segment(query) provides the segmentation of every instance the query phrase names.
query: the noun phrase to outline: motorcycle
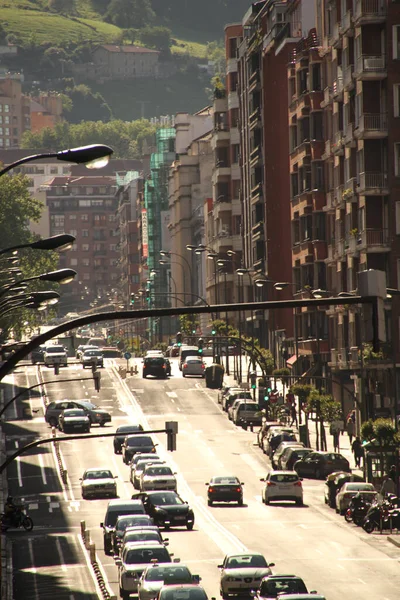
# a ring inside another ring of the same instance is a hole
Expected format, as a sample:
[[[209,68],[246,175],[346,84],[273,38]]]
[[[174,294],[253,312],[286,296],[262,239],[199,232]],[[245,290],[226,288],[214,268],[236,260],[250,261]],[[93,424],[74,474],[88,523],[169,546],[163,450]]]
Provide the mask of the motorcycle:
[[[395,529],[400,530],[400,511],[389,503],[385,501],[382,505],[376,504],[371,505],[366,515],[362,524],[363,529],[368,533],[372,533],[376,529],[380,531]]]
[[[3,532],[10,528],[18,528],[23,527],[27,531],[31,531],[33,528],[33,521],[23,510],[23,506],[16,506],[14,512],[8,515],[1,513],[1,528]]]
[[[353,505],[351,503],[345,514],[345,519],[347,523],[354,522],[356,526],[361,526],[366,516],[371,505],[371,503],[364,501],[357,505]]]

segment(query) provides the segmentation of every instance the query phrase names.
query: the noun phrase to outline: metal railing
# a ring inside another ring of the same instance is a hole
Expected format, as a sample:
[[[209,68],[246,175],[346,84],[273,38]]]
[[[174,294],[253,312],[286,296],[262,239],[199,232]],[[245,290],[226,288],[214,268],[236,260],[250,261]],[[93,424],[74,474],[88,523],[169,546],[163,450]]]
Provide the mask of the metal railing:
[[[388,230],[383,228],[377,229],[371,229],[369,228],[361,231],[361,244],[364,246],[384,246],[388,245],[389,239]]]
[[[352,142],[354,139],[353,127],[353,123],[348,123],[345,130],[343,140],[344,144],[348,144]]]
[[[382,55],[362,55],[357,58],[356,66],[356,70],[358,74],[365,73],[381,73],[386,70],[386,66],[385,55],[381,54]]]
[[[387,132],[388,126],[388,117],[387,113],[380,113],[374,114],[370,113],[362,114],[358,123],[358,127],[360,131],[383,132]]]
[[[337,77],[333,84],[333,96],[336,96],[342,93],[344,85],[343,84],[343,77],[342,75]]]
[[[364,17],[383,17],[387,14],[387,10],[386,3],[381,0],[356,0],[354,15],[354,21]]]
[[[388,174],[384,172],[363,172],[359,174],[359,184],[360,190],[374,189],[379,190],[386,189],[388,184]]]

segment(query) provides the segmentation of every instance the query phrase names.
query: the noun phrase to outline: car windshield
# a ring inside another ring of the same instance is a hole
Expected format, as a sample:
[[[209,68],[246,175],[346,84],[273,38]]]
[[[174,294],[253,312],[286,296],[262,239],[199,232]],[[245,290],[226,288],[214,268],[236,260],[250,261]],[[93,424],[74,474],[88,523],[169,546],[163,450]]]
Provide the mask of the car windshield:
[[[46,350],[47,353],[56,353],[65,352],[65,350],[63,346],[50,346],[52,347],[47,347]]]
[[[145,578],[148,581],[165,581],[166,584],[183,583],[192,583],[192,577],[190,572],[188,568],[183,566],[168,565],[163,567],[157,566],[151,568],[147,570]]]
[[[162,492],[151,495],[151,501],[154,505],[158,506],[163,505],[180,505],[185,504],[178,495],[173,492]]]
[[[172,588],[168,587],[158,596],[159,600],[208,600],[205,591],[201,588],[197,586],[194,586],[189,588]]]
[[[160,546],[156,548],[140,548],[136,549],[132,548],[126,550],[122,561],[126,564],[142,564],[149,563],[154,560],[161,562],[171,562],[170,555],[165,547]]]
[[[234,477],[216,477],[212,479],[212,483],[214,484],[229,485],[235,485],[239,484],[239,482],[238,478]]]
[[[308,593],[307,589],[303,581],[299,578],[285,579],[286,578],[278,579],[273,578],[266,580],[262,581],[260,588],[260,596],[271,598],[276,598],[280,594],[289,594]]]
[[[153,446],[153,442],[151,438],[147,436],[128,436],[126,440],[126,444],[129,446]]]
[[[270,475],[270,481],[276,483],[293,483],[299,480],[299,478],[297,474],[285,473],[281,473],[283,474],[274,474]]]
[[[116,524],[116,530],[121,532],[126,531],[127,527],[141,525],[147,525],[152,523],[151,518],[145,515],[135,515],[129,516],[130,515],[119,518]]]
[[[368,483],[349,483],[344,487],[346,487],[346,491],[375,491],[375,489],[373,485]]]
[[[89,471],[85,473],[83,479],[87,480],[98,479],[113,478],[112,472],[109,470],[97,470],[95,471]]]
[[[145,471],[145,474],[149,476],[171,476],[173,475],[172,471],[170,467],[163,467],[159,466],[161,467],[147,467]]]
[[[232,568],[230,569],[241,568],[267,568],[268,565],[265,559],[262,555],[254,554],[256,555],[243,555],[233,556],[228,559],[226,566],[226,568]]]
[[[85,412],[81,409],[68,409],[64,411],[64,417],[79,417],[83,418],[87,416],[86,415]]]
[[[185,362],[188,364],[201,364],[202,362],[202,360],[200,359],[187,359]]]

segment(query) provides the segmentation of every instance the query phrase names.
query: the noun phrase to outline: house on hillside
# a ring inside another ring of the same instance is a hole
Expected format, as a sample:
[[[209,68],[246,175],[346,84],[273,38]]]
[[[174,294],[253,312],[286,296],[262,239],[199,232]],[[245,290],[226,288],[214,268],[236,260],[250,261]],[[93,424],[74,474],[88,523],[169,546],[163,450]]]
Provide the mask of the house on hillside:
[[[74,65],[73,70],[76,75],[83,75],[89,79],[103,80],[118,79],[143,78],[154,78],[158,76],[159,64],[159,51],[132,45],[124,45],[106,44],[95,47],[92,52],[92,62],[81,65]]]

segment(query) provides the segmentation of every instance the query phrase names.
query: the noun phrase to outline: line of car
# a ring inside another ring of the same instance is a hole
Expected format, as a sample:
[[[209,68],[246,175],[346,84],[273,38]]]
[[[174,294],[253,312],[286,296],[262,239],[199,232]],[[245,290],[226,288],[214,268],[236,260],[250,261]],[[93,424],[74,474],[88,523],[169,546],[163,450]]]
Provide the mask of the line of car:
[[[243,388],[224,387],[218,395],[218,403],[221,404],[223,411],[227,412],[228,417],[234,424],[239,426],[244,425],[248,425],[257,426],[262,424],[263,414],[258,403],[254,400],[250,391]]]

